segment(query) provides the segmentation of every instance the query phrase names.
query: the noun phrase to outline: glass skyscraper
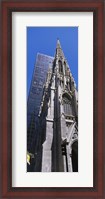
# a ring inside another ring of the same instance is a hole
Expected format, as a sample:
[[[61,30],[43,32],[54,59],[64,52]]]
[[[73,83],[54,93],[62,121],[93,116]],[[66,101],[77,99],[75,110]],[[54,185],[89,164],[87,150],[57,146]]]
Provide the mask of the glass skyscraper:
[[[34,153],[34,145],[35,137],[37,133],[36,123],[38,122],[38,115],[41,101],[43,93],[43,86],[46,80],[46,78],[47,72],[49,67],[52,66],[53,60],[54,58],[50,56],[38,53],[37,54],[36,61],[33,73],[30,89],[28,97],[27,108],[27,148],[28,152]]]

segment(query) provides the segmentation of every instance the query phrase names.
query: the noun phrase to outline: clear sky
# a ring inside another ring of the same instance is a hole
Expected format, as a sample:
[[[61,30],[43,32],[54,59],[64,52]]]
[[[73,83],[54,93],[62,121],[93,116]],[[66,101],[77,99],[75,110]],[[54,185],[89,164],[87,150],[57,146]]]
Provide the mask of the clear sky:
[[[60,41],[61,46],[68,63],[71,71],[76,83],[77,88],[78,90],[78,27],[27,27],[27,94],[28,94],[32,77],[32,75],[35,63],[37,52],[51,56],[54,56],[55,54],[57,39],[57,37]]]

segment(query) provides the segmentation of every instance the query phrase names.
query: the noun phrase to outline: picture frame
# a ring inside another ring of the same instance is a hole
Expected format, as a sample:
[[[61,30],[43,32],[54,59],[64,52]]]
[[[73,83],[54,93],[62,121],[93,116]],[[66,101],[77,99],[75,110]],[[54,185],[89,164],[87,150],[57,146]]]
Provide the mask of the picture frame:
[[[1,43],[2,41],[1,50],[2,55],[1,64],[1,85],[1,93],[0,110],[2,110],[0,117],[1,125],[1,134],[0,132],[1,140],[1,182],[2,190],[1,194],[2,198],[21,198],[25,197],[30,198],[73,198],[71,197],[80,198],[85,198],[87,197],[91,199],[96,198],[104,199],[105,195],[104,187],[105,183],[104,176],[104,138],[104,105],[103,107],[104,99],[104,15],[105,11],[104,6],[104,1],[92,0],[94,1],[67,1],[69,0],[63,1],[28,1],[29,0],[21,1],[14,1],[1,1],[1,8],[2,13],[1,24],[2,32]],[[93,126],[93,135],[94,139],[93,148],[93,163],[94,167],[93,172],[94,186],[89,188],[83,187],[66,187],[54,187],[50,188],[46,187],[27,187],[29,188],[21,187],[12,187],[12,124],[12,12],[59,12],[61,11],[65,12],[69,11],[70,12],[93,12],[94,17],[93,38],[93,50],[94,48],[93,57],[93,66],[94,70],[93,81],[94,88],[93,99],[94,106],[93,111],[93,119],[94,117]]]

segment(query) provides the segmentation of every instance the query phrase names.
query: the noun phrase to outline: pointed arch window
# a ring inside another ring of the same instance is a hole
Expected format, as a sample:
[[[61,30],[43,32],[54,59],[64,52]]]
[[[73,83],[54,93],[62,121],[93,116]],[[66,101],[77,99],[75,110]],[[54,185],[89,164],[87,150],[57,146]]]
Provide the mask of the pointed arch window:
[[[59,67],[59,73],[63,73],[63,66],[61,61],[60,60],[58,61]]]
[[[65,75],[66,73],[67,67],[66,66],[66,62],[64,60],[64,65]]]
[[[64,111],[65,115],[73,115],[72,106],[71,100],[68,94],[64,94],[63,97],[63,103]]]

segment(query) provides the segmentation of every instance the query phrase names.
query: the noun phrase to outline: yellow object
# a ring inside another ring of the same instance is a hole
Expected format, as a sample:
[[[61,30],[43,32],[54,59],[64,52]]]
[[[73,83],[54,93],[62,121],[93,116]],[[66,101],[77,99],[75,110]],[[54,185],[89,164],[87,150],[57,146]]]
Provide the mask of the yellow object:
[[[27,162],[30,166],[30,156],[31,155],[27,154]]]

